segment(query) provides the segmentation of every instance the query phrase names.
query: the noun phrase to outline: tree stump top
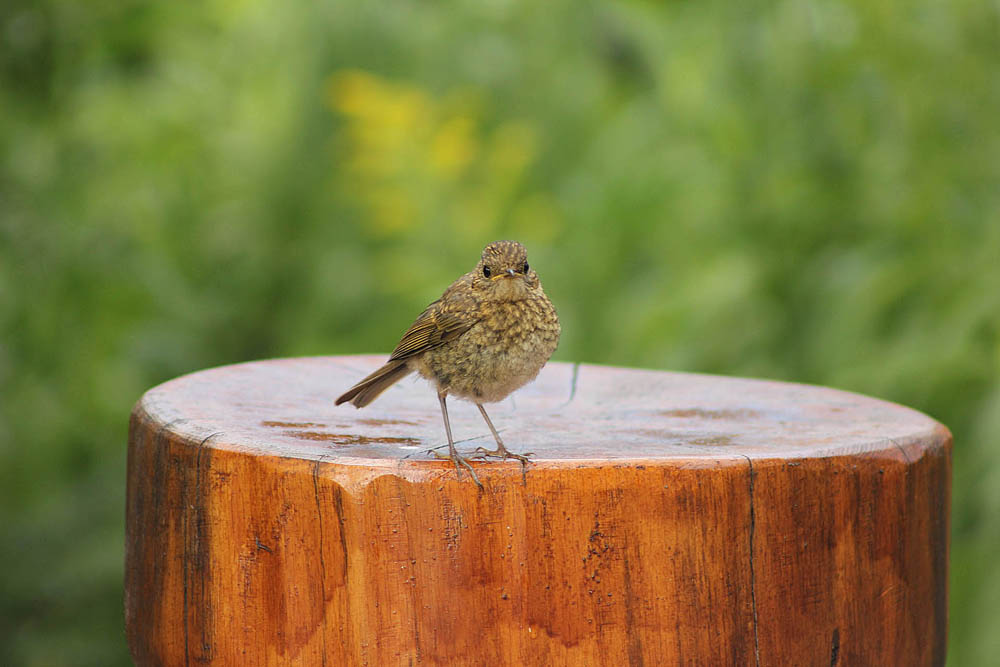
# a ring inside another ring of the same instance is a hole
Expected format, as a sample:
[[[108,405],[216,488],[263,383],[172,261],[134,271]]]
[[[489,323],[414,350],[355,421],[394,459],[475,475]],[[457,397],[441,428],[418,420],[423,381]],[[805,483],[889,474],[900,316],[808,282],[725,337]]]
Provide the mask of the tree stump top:
[[[547,364],[538,380],[488,410],[512,451],[535,453],[524,470],[517,461],[473,462],[483,487],[426,451],[446,444],[436,393],[422,379],[405,379],[365,409],[334,405],[334,398],[385,360],[383,355],[263,361],[207,370],[170,381],[147,392],[133,413],[129,439],[124,618],[135,664],[393,664],[476,665],[707,664],[711,665],[858,664],[943,665],[946,646],[951,437],[944,426],[906,407],[831,389],[777,382],[558,363]],[[453,400],[449,412],[460,452],[494,444],[476,408]]]
[[[903,406],[839,390],[785,382],[551,362],[536,380],[488,410],[510,449],[517,452],[533,452],[532,461],[539,467],[577,467],[585,461],[652,461],[718,465],[729,461],[744,464],[749,460],[817,458],[848,455],[917,458],[922,447],[950,439],[946,428],[923,414]],[[231,449],[251,454],[362,466],[374,471],[404,475],[438,474],[451,463],[430,457],[427,450],[445,445],[444,428],[435,392],[429,383],[413,375],[396,384],[365,409],[333,405],[336,396],[384,362],[385,355],[297,358],[251,362],[200,371],[165,383],[148,391],[137,407],[151,422],[169,426],[173,434],[196,441],[208,440],[212,449]],[[471,403],[454,399],[448,402],[453,431],[460,452],[493,444],[488,429]]]

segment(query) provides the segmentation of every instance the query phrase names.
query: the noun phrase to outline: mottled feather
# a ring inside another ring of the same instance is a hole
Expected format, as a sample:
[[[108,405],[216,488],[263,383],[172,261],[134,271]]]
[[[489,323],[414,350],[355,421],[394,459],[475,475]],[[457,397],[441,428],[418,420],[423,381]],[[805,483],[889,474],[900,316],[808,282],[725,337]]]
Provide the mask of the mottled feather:
[[[451,286],[440,299],[430,304],[403,335],[390,357],[390,361],[406,359],[435,348],[465,333],[476,323],[477,319],[473,317],[467,303],[470,299],[455,287],[467,277],[464,277]]]

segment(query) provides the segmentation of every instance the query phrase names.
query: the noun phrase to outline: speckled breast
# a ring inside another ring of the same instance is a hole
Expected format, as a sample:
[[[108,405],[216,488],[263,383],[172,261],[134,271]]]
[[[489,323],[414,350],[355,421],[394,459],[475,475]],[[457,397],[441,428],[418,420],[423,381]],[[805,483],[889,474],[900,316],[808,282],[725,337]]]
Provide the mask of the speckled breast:
[[[502,400],[512,392],[535,378],[557,347],[560,331],[555,309],[546,298],[497,304],[495,312],[482,319],[467,332],[455,340],[427,352],[418,369],[424,376],[436,381],[439,387],[452,395],[478,402],[494,402]]]

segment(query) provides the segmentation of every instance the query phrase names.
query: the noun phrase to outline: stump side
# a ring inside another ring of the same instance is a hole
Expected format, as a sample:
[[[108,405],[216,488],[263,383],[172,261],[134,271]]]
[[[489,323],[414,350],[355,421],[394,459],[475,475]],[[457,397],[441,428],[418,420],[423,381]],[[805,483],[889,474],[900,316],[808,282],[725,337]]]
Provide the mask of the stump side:
[[[524,475],[514,463],[480,465],[483,492],[441,462],[372,456],[351,458],[327,440],[305,440],[297,450],[280,440],[268,456],[261,441],[243,442],[212,422],[182,421],[162,392],[133,412],[129,441],[125,607],[128,639],[136,664],[363,664],[376,662],[438,664],[943,664],[945,651],[951,438],[946,429],[921,416],[878,447],[852,447],[838,455],[803,456],[803,442],[790,449],[795,456],[740,456],[737,444],[712,445],[704,431],[688,434],[707,443],[634,458],[544,458]],[[588,437],[615,449],[621,419],[588,422]],[[741,418],[729,398],[697,406],[711,421],[728,410],[726,429]],[[889,415],[898,428],[913,412],[866,398]],[[352,410],[356,435],[387,428]],[[681,386],[681,396],[659,396],[661,412],[692,403]],[[582,432],[576,420],[561,432],[549,414],[549,438]],[[288,383],[309,385],[295,371],[298,359],[281,369]],[[389,424],[405,436],[420,440],[419,425]],[[744,419],[761,414],[760,402],[746,395]],[[247,390],[281,394],[284,384]],[[553,368],[561,386],[569,367]],[[318,424],[320,416],[282,424]],[[318,443],[314,457],[295,456]],[[257,422],[282,421],[263,413]]]

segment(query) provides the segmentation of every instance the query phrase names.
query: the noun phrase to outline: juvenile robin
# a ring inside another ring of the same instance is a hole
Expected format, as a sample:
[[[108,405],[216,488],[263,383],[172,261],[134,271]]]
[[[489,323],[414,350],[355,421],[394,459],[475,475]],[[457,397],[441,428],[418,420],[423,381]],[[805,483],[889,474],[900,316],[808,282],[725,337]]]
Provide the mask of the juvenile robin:
[[[496,450],[477,449],[483,455],[503,459],[514,458],[526,464],[529,454],[514,454],[507,449],[482,404],[501,401],[514,391],[534,379],[557,347],[560,335],[560,327],[556,311],[544,292],[537,274],[529,265],[525,248],[515,241],[497,241],[486,246],[476,267],[449,286],[440,298],[429,305],[404,334],[386,364],[356,384],[337,399],[336,405],[349,401],[359,408],[368,405],[391,385],[414,371],[431,381],[437,390],[449,447],[449,456],[460,474],[460,465],[468,471],[477,485],[483,487],[468,461],[455,450],[445,399],[449,395],[475,402],[496,442]]]

